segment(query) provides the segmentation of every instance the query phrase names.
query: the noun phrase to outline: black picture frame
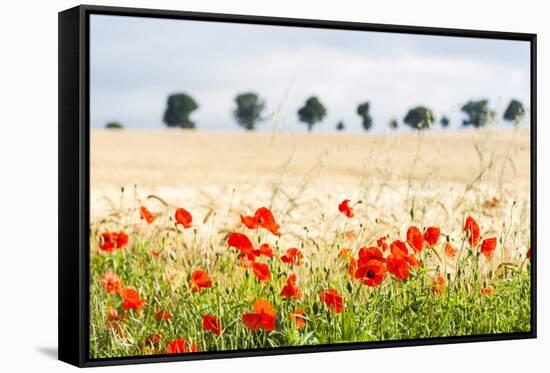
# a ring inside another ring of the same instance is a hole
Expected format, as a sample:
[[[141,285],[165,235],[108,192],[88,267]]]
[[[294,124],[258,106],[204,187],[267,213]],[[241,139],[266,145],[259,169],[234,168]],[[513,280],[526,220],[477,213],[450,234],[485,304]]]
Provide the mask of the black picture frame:
[[[59,234],[58,259],[59,267],[58,324],[59,360],[81,367],[241,357],[380,348],[535,338],[537,321],[536,294],[537,285],[536,276],[537,252],[533,250],[531,262],[531,331],[503,334],[444,337],[421,339],[339,344],[214,352],[200,352],[195,354],[142,356],[101,359],[90,359],[88,355],[89,253],[89,204],[90,200],[89,179],[89,116],[90,112],[89,91],[89,16],[95,14],[237,23],[385,32],[529,41],[531,49],[531,150],[531,246],[537,248],[536,187],[537,183],[536,134],[537,119],[536,50],[537,34],[504,32],[349,22],[192,12],[165,10],[81,5],[59,13],[59,68],[58,72],[59,86],[59,166]]]

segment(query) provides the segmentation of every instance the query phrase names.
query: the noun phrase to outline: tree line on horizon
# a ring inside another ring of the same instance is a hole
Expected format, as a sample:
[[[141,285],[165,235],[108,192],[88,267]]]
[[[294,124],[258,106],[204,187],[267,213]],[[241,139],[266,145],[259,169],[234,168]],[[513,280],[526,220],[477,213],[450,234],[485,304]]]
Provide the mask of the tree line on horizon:
[[[190,116],[199,106],[193,97],[184,93],[177,93],[168,96],[162,122],[168,127],[192,129],[196,128],[195,122],[191,120]],[[232,113],[237,124],[247,130],[255,130],[258,124],[267,119],[263,114],[266,102],[253,92],[239,93],[235,98],[236,107]],[[462,122],[463,126],[483,127],[496,119],[497,113],[489,107],[489,101],[485,99],[467,101],[459,110],[467,116]],[[306,125],[309,132],[326,117],[327,109],[317,96],[312,96],[307,99],[302,107],[297,110],[298,120]],[[410,109],[402,119],[404,124],[414,129],[423,130],[431,128],[436,122],[436,117],[433,111],[426,106],[420,105]],[[526,112],[524,105],[518,100],[512,98],[502,116],[503,120],[518,124],[524,116]],[[370,113],[371,106],[368,100],[357,105],[356,114],[360,117],[362,125],[365,131],[369,131],[374,124]],[[115,121],[107,122],[105,127],[114,129],[123,127],[122,123]],[[443,128],[447,128],[450,124],[450,119],[444,115],[438,121]],[[395,130],[398,126],[398,121],[395,117],[388,122],[388,127]],[[338,132],[346,129],[344,122],[340,120],[335,127]]]

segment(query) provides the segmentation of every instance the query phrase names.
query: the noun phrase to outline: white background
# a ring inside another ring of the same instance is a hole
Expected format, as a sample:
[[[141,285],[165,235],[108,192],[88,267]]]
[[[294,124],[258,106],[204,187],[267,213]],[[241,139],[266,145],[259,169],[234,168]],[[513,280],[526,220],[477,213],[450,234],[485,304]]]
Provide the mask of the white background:
[[[78,4],[73,1],[4,1],[0,13],[0,233],[0,370],[4,372],[21,371],[67,371],[73,368],[56,360],[57,342],[57,12]],[[98,1],[94,4],[157,8],[351,21],[527,32],[538,33],[538,160],[538,205],[538,269],[538,339],[534,340],[481,343],[253,358],[119,367],[108,370],[131,372],[141,371],[232,372],[332,371],[445,372],[535,372],[548,370],[550,345],[549,334],[547,272],[549,257],[545,252],[550,243],[546,230],[550,204],[547,192],[549,172],[543,161],[550,159],[550,135],[547,105],[550,101],[548,64],[550,60],[550,23],[544,1],[529,0],[517,1],[462,0],[458,1],[386,0],[370,1],[228,0],[146,1]]]

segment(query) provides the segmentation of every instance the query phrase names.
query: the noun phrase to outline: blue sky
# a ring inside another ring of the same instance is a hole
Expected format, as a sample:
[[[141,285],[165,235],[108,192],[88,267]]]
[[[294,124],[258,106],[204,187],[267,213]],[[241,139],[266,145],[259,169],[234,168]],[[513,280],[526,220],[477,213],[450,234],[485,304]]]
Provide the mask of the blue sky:
[[[333,131],[336,123],[342,119],[349,131],[361,131],[361,119],[356,113],[357,103],[370,101],[375,132],[386,129],[388,121],[393,118],[401,120],[409,108],[418,105],[429,106],[439,119],[443,114],[451,118],[451,127],[459,127],[463,116],[458,109],[468,99],[488,98],[493,109],[502,113],[511,99],[516,97],[529,107],[530,73],[529,42],[319,29],[113,16],[93,15],[91,19],[90,55],[91,67],[91,126],[101,128],[110,120],[120,121],[128,128],[163,129],[162,117],[168,94],[183,92],[194,97],[200,107],[190,116],[200,130],[240,130],[232,116],[235,94],[253,90],[266,100],[266,115],[270,118],[258,126],[262,130],[306,131],[306,126],[298,122],[296,112],[310,95],[317,95],[329,111],[323,122],[315,127],[315,131]]]

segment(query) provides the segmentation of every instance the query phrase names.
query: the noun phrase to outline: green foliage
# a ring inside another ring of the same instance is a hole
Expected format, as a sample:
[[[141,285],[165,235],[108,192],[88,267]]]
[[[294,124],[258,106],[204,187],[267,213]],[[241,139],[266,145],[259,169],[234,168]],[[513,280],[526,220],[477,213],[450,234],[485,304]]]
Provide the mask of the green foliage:
[[[298,110],[298,116],[300,121],[306,123],[308,127],[308,131],[311,131],[314,124],[322,121],[325,116],[327,112],[324,106],[317,97],[313,96],[308,98],[304,106]]]
[[[210,270],[214,283],[214,287],[195,294],[191,290],[187,280],[194,268],[206,268],[207,264],[198,256],[190,259],[190,264],[177,263],[170,257],[151,257],[151,249],[169,251],[174,242],[156,243],[141,240],[133,236],[133,248],[111,254],[92,254],[90,262],[90,353],[93,358],[127,356],[149,354],[155,352],[143,342],[152,334],[161,334],[159,352],[164,352],[169,341],[178,338],[185,338],[198,344],[201,351],[211,351],[352,342],[361,342],[520,332],[530,331],[530,276],[528,270],[513,269],[489,278],[495,293],[486,295],[480,293],[483,284],[476,274],[460,272],[459,278],[447,278],[445,294],[440,296],[432,292],[433,271],[423,269],[413,272],[406,282],[390,277],[378,287],[371,288],[349,277],[347,261],[340,260],[331,261],[331,278],[328,283],[325,271],[305,267],[299,282],[303,294],[300,300],[281,298],[280,293],[291,270],[278,259],[270,263],[272,278],[269,284],[259,282],[251,275],[238,269],[241,261],[236,254],[225,249],[223,256]],[[109,305],[119,310],[122,301],[119,295],[108,295],[99,279],[107,271],[115,271],[124,281],[124,285],[138,290],[147,305],[141,312],[129,311],[122,320],[111,322],[107,319],[107,309]],[[277,328],[274,332],[251,331],[243,324],[242,314],[252,311],[252,304],[257,299],[266,299],[277,311]],[[343,297],[344,312],[335,314],[319,301],[319,292],[327,287],[334,287]],[[202,328],[202,317],[206,314],[214,314],[222,321],[223,335],[216,336]],[[303,309],[306,319],[305,328],[297,331],[289,316],[297,308]],[[155,312],[164,309],[171,313],[170,321],[155,320]],[[478,261],[478,256],[468,255],[465,259],[472,265]],[[166,273],[182,274],[176,282]],[[427,260],[432,252],[425,251],[423,260]],[[92,237],[91,245],[97,243],[97,237]]]
[[[362,123],[363,127],[367,132],[372,126],[372,119],[369,112],[370,106],[369,102],[365,102],[363,103],[358,105],[357,109],[357,113],[362,119]]]
[[[336,126],[337,131],[341,131],[345,130],[345,126],[343,122],[344,121],[339,121]]]
[[[443,128],[447,128],[450,124],[450,121],[448,117],[444,116],[440,119],[440,123]]]
[[[435,117],[432,111],[426,107],[422,106],[418,106],[409,110],[407,114],[403,120],[405,124],[415,129],[427,129],[431,127],[435,120]]]
[[[520,101],[513,99],[509,104],[507,108],[504,113],[503,118],[505,120],[513,122],[517,125],[521,120],[525,114],[525,109],[523,105]]]
[[[244,127],[247,130],[253,130],[257,122],[261,120],[261,114],[265,107],[265,103],[262,99],[261,101],[256,93],[248,92],[237,95],[235,99],[237,106],[233,113],[234,117],[240,126]]]
[[[393,130],[397,129],[398,127],[398,121],[395,119],[391,119],[388,123],[388,127]]]
[[[116,121],[111,121],[107,123],[106,122],[105,128],[108,129],[122,129],[124,128],[122,124],[120,122]]]
[[[164,113],[163,122],[169,127],[191,128],[195,128],[195,123],[189,119],[189,115],[198,108],[198,105],[192,97],[183,93],[170,95],[167,100],[167,106]]]
[[[464,105],[462,106],[461,111],[465,113],[469,117],[465,120],[463,120],[463,126],[469,126],[471,125],[477,128],[483,127],[489,123],[493,120],[495,116],[495,112],[489,109],[488,104],[488,100],[483,99],[476,101],[469,101]]]

